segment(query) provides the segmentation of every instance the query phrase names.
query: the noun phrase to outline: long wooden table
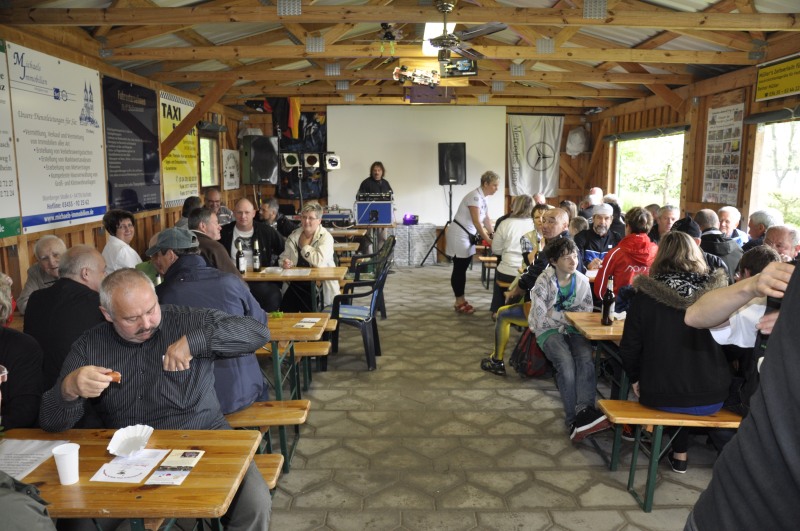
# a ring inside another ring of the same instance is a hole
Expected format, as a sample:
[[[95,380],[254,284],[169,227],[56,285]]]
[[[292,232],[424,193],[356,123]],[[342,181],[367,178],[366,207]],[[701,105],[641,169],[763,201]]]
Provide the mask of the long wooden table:
[[[9,439],[66,440],[80,444],[80,478],[77,484],[62,486],[59,481],[54,459],[49,458],[24,478],[25,482],[35,484],[41,491],[41,496],[50,503],[47,508],[53,518],[111,518],[130,519],[132,530],[144,531],[143,518],[220,518],[227,511],[259,444],[260,434],[255,431],[231,430],[155,430],[146,447],[152,449],[198,449],[206,452],[182,484],[178,486],[144,485],[144,481],[137,484],[98,482],[89,480],[102,466],[115,458],[105,450],[115,430],[70,430],[58,433],[50,433],[36,429],[15,429],[4,434]]]
[[[331,315],[327,313],[287,313],[282,317],[268,317],[268,326],[270,333],[270,344],[272,364],[272,387],[274,391],[276,400],[284,400],[283,386],[288,377],[289,385],[289,400],[301,400],[301,388],[300,375],[294,353],[294,344],[298,341],[317,341],[321,339]],[[289,472],[292,457],[300,437],[299,426],[295,427],[295,435],[290,447],[288,440],[286,426],[279,426],[278,430],[281,452],[285,458],[283,469],[285,473]],[[316,318],[320,319],[310,328],[295,328],[296,324],[304,318]],[[286,359],[287,371],[285,377],[282,369]],[[264,377],[269,381],[269,376],[265,372]]]
[[[624,329],[624,321],[613,321],[611,326],[601,324],[602,313],[594,312],[565,312],[565,316],[582,335],[591,341],[596,341],[595,358],[595,370],[598,376],[604,373],[605,363],[610,363],[618,372],[620,378],[615,378],[614,374],[610,374],[609,379],[612,383],[618,385],[619,391],[616,397],[609,397],[621,400],[627,400],[630,387],[630,379],[624,368],[619,352],[619,343],[622,338]],[[611,471],[618,469],[618,453],[615,449],[620,447],[622,431],[622,425],[619,424],[615,426],[611,457],[591,437],[589,440]],[[598,394],[602,397],[599,389]]]
[[[333,238],[338,238],[351,239],[357,237],[362,237],[366,235],[367,231],[366,229],[360,228],[343,229],[337,228],[329,228],[328,231]]]
[[[310,299],[308,308],[318,310],[322,309],[322,302],[318,295],[317,282],[328,281],[332,280],[341,282],[345,277],[347,271],[347,267],[294,267],[286,270],[276,267],[264,268],[259,272],[248,271],[242,278],[248,282],[258,281],[270,282],[311,282]],[[301,276],[297,272],[304,272]]]

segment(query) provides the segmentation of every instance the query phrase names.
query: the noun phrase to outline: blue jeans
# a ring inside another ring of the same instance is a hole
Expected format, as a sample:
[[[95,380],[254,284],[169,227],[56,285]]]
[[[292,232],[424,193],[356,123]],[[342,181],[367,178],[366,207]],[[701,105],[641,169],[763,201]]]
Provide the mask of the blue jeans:
[[[588,406],[594,406],[596,389],[596,377],[591,345],[589,341],[579,334],[561,334],[557,333],[551,335],[546,339],[542,348],[547,358],[553,363],[556,370],[556,380],[562,400],[565,413],[565,423],[569,428],[575,420],[576,413]]]

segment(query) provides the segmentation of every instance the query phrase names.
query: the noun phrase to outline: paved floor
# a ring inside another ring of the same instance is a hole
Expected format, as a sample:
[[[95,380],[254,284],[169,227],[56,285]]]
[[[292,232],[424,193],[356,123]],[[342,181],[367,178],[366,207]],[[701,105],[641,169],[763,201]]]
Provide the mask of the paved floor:
[[[312,401],[312,409],[289,474],[281,476],[273,502],[272,530],[281,531],[308,530],[467,530],[471,529],[566,530],[682,530],[688,511],[709,481],[715,453],[703,445],[704,437],[693,439],[688,473],[680,476],[661,464],[653,512],[645,515],[626,491],[628,452],[620,471],[611,473],[588,442],[573,446],[566,434],[560,400],[552,380],[522,380],[512,371],[504,378],[480,371],[479,360],[490,351],[494,328],[487,309],[491,293],[480,286],[477,268],[469,273],[467,297],[480,310],[470,317],[454,313],[447,265],[395,270],[387,282],[388,319],[379,322],[383,352],[376,371],[368,373],[358,330],[345,328],[340,353],[330,358],[328,373],[315,373],[311,390],[304,395]],[[610,432],[595,436],[603,447],[610,447]],[[641,485],[646,472],[642,467],[636,478]]]

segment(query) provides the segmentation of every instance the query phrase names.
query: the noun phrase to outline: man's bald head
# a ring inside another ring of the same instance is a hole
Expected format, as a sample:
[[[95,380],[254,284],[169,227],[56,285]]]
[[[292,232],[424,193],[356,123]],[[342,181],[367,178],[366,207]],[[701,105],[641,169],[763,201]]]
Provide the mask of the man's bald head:
[[[710,209],[702,209],[694,215],[694,220],[699,226],[701,231],[705,231],[711,229],[719,230],[720,222],[717,213]]]
[[[252,202],[246,198],[241,198],[236,203],[234,213],[236,220],[236,228],[240,231],[246,232],[253,229],[253,222],[255,215],[255,210]]]

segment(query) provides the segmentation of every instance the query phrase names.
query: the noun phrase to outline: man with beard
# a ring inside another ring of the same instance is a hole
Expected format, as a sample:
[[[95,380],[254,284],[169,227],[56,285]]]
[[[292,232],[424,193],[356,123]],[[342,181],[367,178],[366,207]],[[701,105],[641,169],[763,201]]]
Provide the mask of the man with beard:
[[[599,269],[606,253],[621,241],[622,235],[610,230],[613,217],[613,208],[610,204],[605,203],[594,206],[591,227],[577,234],[574,239],[578,249],[580,260],[587,270]]]

